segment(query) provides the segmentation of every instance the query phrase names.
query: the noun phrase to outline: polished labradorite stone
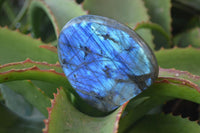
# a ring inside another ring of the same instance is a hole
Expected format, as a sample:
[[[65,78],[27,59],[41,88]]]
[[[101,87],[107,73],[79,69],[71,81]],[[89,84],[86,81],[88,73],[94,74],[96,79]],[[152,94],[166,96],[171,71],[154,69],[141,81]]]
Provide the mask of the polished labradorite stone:
[[[154,55],[150,49],[145,43],[134,31],[114,20],[104,17],[92,15],[85,15],[73,19],[66,24],[60,34],[58,45],[58,52],[60,63],[66,76],[73,87],[80,96],[93,106],[103,111],[110,111],[115,109],[124,103],[137,95],[147,88],[157,78],[158,72],[158,66]]]

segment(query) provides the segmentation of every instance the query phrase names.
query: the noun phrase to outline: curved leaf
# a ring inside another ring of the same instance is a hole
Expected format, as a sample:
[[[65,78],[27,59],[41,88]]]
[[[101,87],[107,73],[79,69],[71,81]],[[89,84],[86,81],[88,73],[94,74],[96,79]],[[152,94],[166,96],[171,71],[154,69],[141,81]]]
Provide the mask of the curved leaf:
[[[45,61],[51,63],[56,63],[58,60],[57,54],[41,47],[39,47],[44,45],[41,41],[33,39],[30,36],[24,35],[16,31],[12,31],[6,28],[0,28],[0,64],[2,64],[2,65],[7,63],[14,62],[22,61],[28,58],[38,61]],[[28,82],[26,81],[18,81],[18,86],[10,82],[11,83],[4,83],[5,85],[9,85],[10,88],[14,90],[19,90],[23,88],[16,88],[18,87],[26,86],[24,89],[26,88],[26,90],[25,91],[21,91],[20,93],[25,96],[27,95],[27,92],[30,88],[30,92],[32,90],[30,86],[28,87],[24,84],[30,84],[25,82]],[[39,87],[44,86],[40,89],[46,90],[45,89],[51,88],[47,91],[51,93],[52,91],[55,92],[52,88],[56,91],[55,86],[50,83],[51,85],[51,87],[47,86],[48,85],[44,83],[46,82],[41,82],[36,85]],[[9,70],[9,69],[13,69],[13,67],[19,67],[19,66],[14,66],[10,65],[10,68],[9,67],[3,68],[5,67],[1,66],[3,72],[5,69]],[[29,61],[29,66],[32,66],[33,64],[32,65]],[[45,111],[39,110],[42,111],[43,113],[47,111],[45,109]],[[28,66],[22,66],[25,68]],[[52,95],[52,94],[47,93],[49,94],[47,95]],[[21,65],[20,67],[21,68],[22,68]],[[53,65],[52,68],[54,68]]]
[[[200,47],[200,28],[196,28],[198,27],[191,29],[185,32],[181,33],[174,37],[174,41],[175,45],[179,46],[180,47],[188,47],[186,46],[190,45],[194,47]]]
[[[187,100],[195,102],[199,104],[200,104],[200,87],[194,85],[193,83],[186,80],[182,80],[174,78],[158,78],[156,82],[148,89],[144,91],[139,95],[132,99],[129,103],[125,112],[127,112],[127,115],[120,119],[120,123],[119,132],[128,132],[132,125],[143,116],[149,111],[153,108],[164,103],[169,100],[176,98],[178,98]],[[144,97],[150,97],[144,101],[137,106],[134,105],[136,100],[141,98]]]
[[[12,31],[6,28],[0,28],[0,64],[6,64],[12,62],[16,62],[23,61],[28,58],[32,59],[30,60],[41,61],[45,61],[49,63],[55,63],[58,61],[58,57],[57,54],[46,49],[42,48],[40,48],[40,45],[44,45],[45,44],[38,40],[36,40],[34,39],[29,36],[23,34],[16,31]]]
[[[81,6],[77,4],[74,0],[37,0],[33,0],[30,6],[29,10],[29,14],[31,22],[33,28],[33,32],[35,32],[35,34],[38,34],[40,25],[43,22],[39,20],[42,19],[39,15],[41,12],[45,12],[48,17],[53,25],[56,36],[57,38],[59,35],[59,33],[64,25],[71,19],[74,17],[80,16],[81,15],[85,15],[86,13],[82,8]]]
[[[172,43],[171,42],[171,10],[171,0],[160,0],[156,2],[152,0],[144,0],[145,4],[145,5],[148,9],[148,13],[150,14],[150,19],[151,21],[160,25],[164,28],[165,32],[170,36],[170,40],[166,40],[162,35],[157,32],[153,31],[152,32],[154,36],[154,42],[156,45],[156,49],[160,49],[158,48],[163,47],[169,48]]]
[[[9,84],[4,85],[0,85],[1,86],[3,87],[4,91],[9,91],[6,89],[11,88],[12,88],[13,91],[17,92],[17,93],[22,95],[27,102],[28,102],[35,107],[36,107],[46,118],[48,115],[46,108],[50,106],[50,98],[49,98],[44,94],[43,93],[40,89],[33,85],[34,84],[30,82],[32,81],[25,82],[27,81],[24,81],[20,82],[14,81]],[[8,93],[7,99],[12,97],[11,93]],[[18,100],[17,98],[15,99],[13,98],[14,101]],[[16,113],[16,109],[12,109],[15,111]],[[22,112],[18,112],[21,113],[22,116],[23,114]],[[15,104],[18,106],[19,106],[19,104]],[[7,87],[9,88],[4,88]],[[28,115],[27,113],[26,115]],[[16,87],[13,87],[14,86]]]
[[[194,75],[186,71],[182,71],[174,69],[166,69],[160,68],[159,71],[159,77],[169,77],[181,79],[186,80],[195,84],[200,87],[200,76]]]
[[[143,28],[148,28],[152,30],[153,31],[154,31],[158,32],[164,36],[167,41],[170,41],[171,37],[170,39],[170,35],[168,35],[168,33],[159,25],[155,23],[147,22],[140,22],[142,23],[138,23],[134,28],[134,30],[138,31],[136,30]]]
[[[24,69],[33,68],[31,67],[37,66],[39,69],[44,70],[55,70],[57,72],[61,73],[63,72],[59,64],[58,63],[56,64],[49,64],[46,62],[39,62],[33,61],[29,59],[24,60],[26,61],[21,62],[17,62],[5,64],[0,66],[0,73],[8,71],[13,69],[17,70]]]
[[[178,2],[184,5],[188,6],[192,9],[194,9],[200,11],[200,6],[199,8],[200,2],[199,0],[174,0],[172,1]]]
[[[46,128],[42,131],[45,133],[93,133],[94,131],[98,133],[116,133],[118,128],[118,123],[122,112],[126,105],[127,104],[125,104],[111,114],[105,117],[91,117],[86,115],[82,113],[78,110],[74,108],[74,107],[69,101],[64,91],[61,89],[62,90],[58,90],[58,94],[55,95],[55,99],[52,102],[52,107],[48,109],[49,111],[49,117],[46,121],[45,119]]]
[[[157,1],[156,2],[153,0],[144,0],[145,5],[148,9],[148,13],[150,14],[150,19],[151,21],[160,25],[164,28],[166,32],[170,35],[171,31],[171,20],[172,22],[171,17],[171,0],[167,0]]]
[[[180,116],[176,116],[161,114],[156,114],[154,115],[147,115],[140,120],[134,125],[129,133],[181,133],[199,133],[200,131],[200,127],[197,122],[191,122],[189,119],[185,118],[181,118]]]
[[[5,64],[1,66],[0,67],[0,73],[6,72],[12,70],[20,70],[32,68],[32,67],[37,66],[39,69],[44,70],[55,70],[57,72],[62,73],[62,70],[59,64],[49,64],[46,62],[39,62],[33,61],[29,59],[24,60],[26,61],[21,62],[17,62]],[[57,84],[49,83],[47,82],[37,81],[33,81],[31,82],[36,86],[42,90],[48,97],[53,98],[53,93],[57,92],[55,88],[61,87]],[[30,81],[27,83],[25,81],[21,81],[21,84],[20,82],[18,83],[20,84],[16,85],[12,83],[14,82],[9,83],[10,88],[11,88],[16,91],[21,88],[21,86],[17,86],[20,85],[25,84],[29,84]],[[26,88],[24,91],[28,91],[28,87],[23,87]],[[13,86],[12,88],[11,85],[12,84],[13,84]],[[32,88],[31,86],[30,89]]]
[[[155,53],[159,66],[163,68],[174,68],[178,70],[188,71],[195,75],[200,75],[200,68],[199,70],[200,62],[200,50],[193,48],[190,47],[186,48],[182,48],[164,49],[160,50],[156,52]]]
[[[32,121],[24,119],[23,119],[14,113],[9,110],[4,106],[0,103],[0,118],[1,116],[0,123],[0,132],[3,133],[28,133],[26,132],[33,133],[39,133],[43,132],[40,130],[42,129],[44,125],[42,121]]]

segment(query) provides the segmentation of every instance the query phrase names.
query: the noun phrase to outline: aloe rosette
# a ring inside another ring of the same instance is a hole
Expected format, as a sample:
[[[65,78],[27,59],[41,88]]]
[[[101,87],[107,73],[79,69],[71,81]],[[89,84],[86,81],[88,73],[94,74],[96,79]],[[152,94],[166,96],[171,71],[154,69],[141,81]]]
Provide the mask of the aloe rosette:
[[[0,115],[0,132],[19,132],[23,133],[28,132],[34,133],[39,132],[50,133],[91,132],[114,133],[141,132],[146,133],[161,132],[166,133],[189,132],[198,133],[200,129],[198,122],[198,111],[195,111],[196,117],[190,116],[175,112],[182,108],[187,109],[193,105],[197,108],[200,102],[200,73],[199,68],[200,64],[199,37],[199,23],[197,18],[200,10],[198,6],[199,1],[175,0],[172,1],[168,0],[161,1],[145,0],[123,1],[117,0],[86,0],[82,1],[66,0],[27,0],[22,7],[14,8],[19,11],[17,15],[14,11],[12,1],[4,1],[0,2],[1,8],[4,15],[1,15],[0,42]],[[57,44],[58,38],[63,27],[67,22],[73,18],[88,14],[99,15],[114,19],[130,27],[146,41],[156,57],[159,67],[159,72],[158,77],[154,83],[140,94],[125,103],[115,110],[110,112],[102,112],[92,107],[79,97],[66,78],[58,61],[57,48]],[[179,99],[178,102],[174,102],[173,109],[166,113],[165,107],[174,99]],[[190,14],[183,17],[178,13],[178,17],[174,17],[176,11]],[[180,106],[186,99],[190,106]],[[187,27],[178,21],[183,20],[187,23]],[[186,8],[192,8],[196,12],[189,12]],[[20,25],[17,30],[10,30],[15,28]]]

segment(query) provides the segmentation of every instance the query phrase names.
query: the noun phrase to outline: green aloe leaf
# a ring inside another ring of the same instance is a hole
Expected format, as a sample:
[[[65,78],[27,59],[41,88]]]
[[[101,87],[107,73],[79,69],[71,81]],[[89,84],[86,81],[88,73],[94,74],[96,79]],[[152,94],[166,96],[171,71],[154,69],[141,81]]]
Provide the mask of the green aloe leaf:
[[[9,91],[6,89],[11,88],[12,88],[13,91],[17,92],[17,93],[22,95],[26,101],[32,105],[32,106],[37,108],[46,118],[48,115],[46,108],[50,106],[51,105],[50,100],[45,94],[30,81],[26,82],[26,81],[17,82],[19,81],[14,81],[6,84],[3,84],[3,87],[4,91]],[[8,99],[13,96],[8,94],[7,98],[5,99]],[[12,100],[18,100],[18,98],[14,99]],[[18,106],[19,106],[19,104],[15,104]],[[9,88],[5,88],[5,86],[7,87]],[[13,111],[14,109],[16,113],[16,111],[14,108]],[[21,113],[20,111],[19,113]],[[16,87],[13,87],[14,86]]]
[[[7,108],[1,103],[0,104],[0,132],[3,133],[42,133],[42,129],[44,126],[43,122],[41,121],[36,121],[24,119],[20,117],[11,111]]]
[[[17,70],[26,69],[34,67],[37,67],[42,70],[54,70],[59,73],[62,73],[63,72],[61,66],[60,68],[60,64],[56,63],[57,64],[50,64],[46,62],[41,62],[33,61],[29,59],[24,60],[26,61],[20,62],[16,62],[10,63],[3,65],[0,66],[0,72],[5,72],[13,69]]]
[[[176,78],[181,80],[181,79],[190,81],[191,82],[195,84],[200,87],[200,76],[194,75],[186,71],[182,71],[174,69],[166,69],[160,68],[159,71],[159,77],[167,77]]]
[[[135,124],[132,128],[130,132],[126,132],[129,133],[181,133],[199,133],[200,131],[200,127],[197,122],[192,122],[187,118],[182,118],[179,116],[174,116],[170,114],[169,115],[161,114],[156,114],[154,115],[147,115],[145,116]]]
[[[32,39],[30,36],[24,35],[16,31],[12,31],[7,29],[8,28],[0,28],[0,47],[1,45],[0,52],[0,64],[6,64],[6,63],[22,61],[28,58],[38,61],[45,61],[51,63],[56,63],[58,60],[57,54],[44,48],[40,47],[44,45],[41,41]],[[39,109],[43,114],[47,116],[47,114],[46,107],[50,105],[49,102],[42,93],[42,92],[38,91],[38,88],[36,87],[31,86],[29,81],[18,81],[17,86],[16,83],[9,82],[11,83],[4,83],[4,85],[9,86],[10,89],[14,90],[24,96],[27,100],[28,101]],[[4,71],[14,69],[15,67],[18,68],[18,66],[13,67],[11,64],[8,68],[1,67]],[[48,84],[47,88],[52,88],[50,90],[49,92],[56,92],[55,85],[50,86]],[[47,82],[41,82],[36,85],[39,87],[42,85],[44,86],[40,89],[46,88],[43,84]],[[42,101],[40,106],[39,103],[41,102],[35,102],[40,99],[41,101],[43,98],[43,103]],[[39,98],[34,101],[34,99],[35,97]],[[29,63],[29,66],[34,65]],[[21,65],[25,68],[28,66],[26,66]],[[29,92],[31,92],[35,95],[30,95],[32,94]],[[54,89],[54,91],[51,90]],[[45,69],[47,68],[42,68]]]
[[[47,112],[46,107],[50,106],[50,99],[46,96],[42,90],[37,87],[29,80],[30,81],[20,81],[22,82],[14,81],[9,83],[5,83],[1,85],[5,92],[7,88],[11,88],[16,92],[23,95],[26,100],[38,109],[47,117]],[[57,69],[59,70],[60,68],[58,64],[50,64],[43,62],[44,63],[38,62],[34,62],[29,59],[27,59],[27,60],[23,62],[11,63],[0,66],[0,73],[5,73],[14,70],[22,71],[26,69],[30,69],[36,66],[40,68],[41,69],[51,69],[51,67],[55,69],[56,71]],[[53,93],[52,89],[48,89],[50,90],[46,90],[45,92],[49,92]],[[4,98],[7,100],[11,97],[14,98],[11,96],[6,97],[8,98]],[[60,86],[57,85],[55,88]],[[16,100],[18,100],[17,97]],[[15,109],[14,109],[15,111],[17,110]],[[17,103],[16,105],[18,105]]]
[[[125,111],[128,114],[124,116],[120,121],[119,132],[128,132],[131,127],[149,111],[154,108],[163,104],[167,101],[176,98],[188,100],[196,103],[200,104],[200,87],[195,85],[195,84],[187,80],[182,80],[175,78],[168,78],[164,77],[166,78],[160,78],[148,89],[144,91],[139,95],[132,99],[127,106],[127,107]],[[135,102],[136,100],[146,97],[148,98],[139,104],[140,105],[135,106]]]
[[[33,61],[29,59],[26,60],[22,62],[18,62],[10,63],[0,66],[0,73],[6,72],[14,69],[15,70],[30,69],[34,67],[37,67],[38,69],[45,70],[55,70],[57,72],[62,73],[62,70],[59,64],[49,64],[46,62],[39,62]],[[32,81],[34,84],[35,85],[43,91],[44,91],[44,92],[48,97],[53,98],[53,93],[57,92],[56,91],[55,87],[56,88],[60,87],[60,86],[55,84],[39,81]],[[24,84],[27,84],[25,83],[27,82],[23,81]],[[16,90],[15,88],[12,89]],[[17,86],[15,85],[14,85],[15,87]],[[11,82],[10,84],[12,84]],[[27,88],[26,86],[25,88]]]
[[[162,35],[155,31],[152,32],[155,38],[154,37],[154,41],[156,45],[156,49],[157,49],[161,47],[170,47],[171,43],[171,11],[171,0],[160,0],[156,2],[153,0],[144,0],[145,4],[145,5],[148,9],[148,12],[150,16],[150,20],[154,23],[156,23],[162,26],[166,32],[170,37],[170,40],[166,40]]]
[[[8,109],[13,110],[15,110],[15,113],[21,117],[29,119],[30,118],[34,115],[33,112],[34,109],[32,105],[27,102],[20,94],[18,94],[9,88],[8,86],[0,84],[1,92],[4,99],[4,103]]]
[[[17,62],[26,60],[28,58],[32,59],[30,60],[41,61],[45,61],[49,63],[55,63],[58,61],[58,57],[57,54],[41,47],[40,46],[45,44],[38,40],[36,40],[34,39],[29,36],[23,34],[16,31],[12,31],[6,28],[0,28],[0,60],[0,64],[6,64],[12,62]]]
[[[36,67],[33,67],[31,68],[16,70],[13,69],[9,71],[3,72],[0,73],[0,83],[8,82],[12,81],[21,80],[36,80],[48,82],[56,84],[70,89],[71,86],[67,80],[64,74],[63,73],[59,73],[54,70],[40,70],[40,69]],[[73,89],[72,90],[73,92]]]
[[[189,47],[187,48],[181,48],[165,49],[160,50],[156,52],[155,53],[159,66],[163,68],[174,68],[178,70],[188,71],[193,74],[196,75],[200,75],[200,68],[199,70],[200,62],[200,50],[193,48]]]
[[[45,1],[37,0],[33,0],[31,4],[29,10],[29,15],[33,29],[33,31],[36,35],[37,36],[43,34],[47,34],[45,33],[40,33],[40,28],[43,22],[41,21],[40,20],[44,18],[46,15],[49,18],[53,26],[56,37],[58,37],[60,32],[62,28],[68,21],[74,17],[87,14],[85,13],[87,12],[83,10],[81,6],[77,4],[74,0],[43,0]],[[44,16],[41,16],[41,14],[44,14]]]
[[[156,23],[162,26],[169,35],[170,35],[171,31],[171,12],[170,14],[171,10],[171,1],[169,0],[164,0],[155,2],[154,0],[144,0],[145,4],[145,5],[148,9],[148,12],[150,16],[150,20],[154,23]]]
[[[200,11],[200,7],[199,4],[200,6],[200,1],[198,0],[174,0],[172,1],[177,2],[187,6],[191,8],[192,9],[196,9],[194,10]]]
[[[155,31],[162,35],[164,37],[166,37],[164,38],[168,41],[170,41],[170,39],[171,39],[169,34],[163,29],[165,28],[163,28],[158,24],[150,22],[140,22],[142,23],[138,23],[134,28],[135,31],[137,32],[138,29],[147,28],[153,30],[151,31]]]
[[[90,15],[91,14],[98,15],[107,17],[112,18],[133,28],[133,27],[137,25],[137,23],[144,21],[149,21],[149,17],[147,13],[147,9],[145,7],[143,1],[139,0],[128,0],[124,1],[118,0],[108,0],[110,1],[104,0],[100,0],[102,1],[96,0],[85,0],[83,4],[84,9],[88,10]],[[139,29],[141,30],[137,30],[137,33],[144,38],[144,39],[149,45],[152,49],[154,48],[153,39],[153,38],[149,29]]]
[[[200,28],[196,27],[196,28],[191,29],[185,32],[181,33],[174,37],[174,44],[180,47],[188,47],[186,46],[190,45],[194,47],[200,47]]]
[[[52,102],[52,107],[48,109],[49,111],[49,118],[45,121],[46,127],[44,131],[44,133],[57,133],[55,132],[62,133],[91,133],[95,132],[100,133],[115,133],[117,132],[119,119],[121,115],[122,110],[125,108],[126,104],[125,104],[111,114],[105,117],[93,117],[86,115],[82,113],[73,106],[68,99],[65,92],[61,88],[55,96],[55,98]]]

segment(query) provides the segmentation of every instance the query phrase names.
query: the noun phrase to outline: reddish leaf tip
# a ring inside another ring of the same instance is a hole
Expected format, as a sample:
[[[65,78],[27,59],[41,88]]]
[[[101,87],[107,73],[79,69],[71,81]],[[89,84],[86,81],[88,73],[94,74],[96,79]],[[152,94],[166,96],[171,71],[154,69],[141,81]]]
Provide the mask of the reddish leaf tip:
[[[117,114],[115,124],[114,123],[115,127],[114,125],[114,131],[112,132],[117,133],[118,132],[119,124],[120,119],[123,112],[127,105],[129,101],[128,101],[124,103],[121,107]]]

